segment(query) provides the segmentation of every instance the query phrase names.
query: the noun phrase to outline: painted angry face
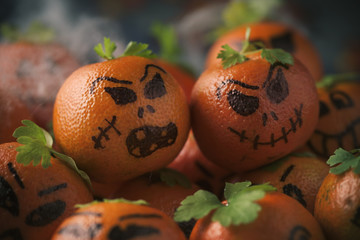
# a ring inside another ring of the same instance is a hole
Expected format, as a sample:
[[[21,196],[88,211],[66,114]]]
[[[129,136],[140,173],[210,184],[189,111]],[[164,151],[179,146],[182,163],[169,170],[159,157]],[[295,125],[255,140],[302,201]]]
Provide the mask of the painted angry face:
[[[141,238],[142,239],[185,239],[185,238],[179,227],[170,218],[160,211],[146,206],[141,206],[132,204],[114,203],[100,203],[79,210],[60,225],[52,238],[56,240],[65,239],[69,240],[72,239],[105,239],[110,240],[121,239],[128,240]]]
[[[307,146],[315,153],[322,157],[327,158],[333,154],[336,149],[340,147],[350,150],[360,147],[360,96],[359,98],[360,87],[360,83],[340,83],[331,89],[319,88],[318,91],[320,100],[319,103],[320,109],[319,118],[319,122],[310,140],[308,141]]]
[[[145,124],[130,130],[127,134],[125,143],[129,154],[137,158],[143,158],[148,156],[159,149],[167,147],[173,144],[177,138],[178,132],[176,124],[170,120],[165,126],[158,126],[146,120],[162,113],[157,107],[158,103],[154,100],[159,100],[166,104],[166,96],[168,93],[163,79],[168,74],[165,70],[158,66],[153,64],[146,64],[143,75],[140,79],[130,80],[120,80],[114,77],[109,77],[105,76],[97,78],[92,84],[90,92],[93,92],[98,82],[103,81],[114,83],[112,86],[106,86],[102,89],[111,97],[115,105],[119,106],[119,112],[123,107],[125,112],[130,108],[129,114],[133,114],[136,111],[137,122]],[[111,140],[107,132],[112,131],[119,137],[123,134],[117,125],[119,121],[115,114],[110,118],[105,120],[107,126],[104,127],[98,126],[99,134],[92,137],[95,149],[100,150],[106,148],[106,142]]]

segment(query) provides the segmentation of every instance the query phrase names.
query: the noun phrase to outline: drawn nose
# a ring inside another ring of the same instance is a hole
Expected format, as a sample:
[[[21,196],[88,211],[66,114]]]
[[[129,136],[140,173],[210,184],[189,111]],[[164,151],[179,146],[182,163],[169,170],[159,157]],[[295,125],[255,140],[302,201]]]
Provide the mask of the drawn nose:
[[[139,118],[143,118],[144,114],[145,111],[143,107],[139,107],[138,110],[138,116]],[[146,108],[146,110],[150,113],[155,113],[155,110],[151,105],[147,105]]]

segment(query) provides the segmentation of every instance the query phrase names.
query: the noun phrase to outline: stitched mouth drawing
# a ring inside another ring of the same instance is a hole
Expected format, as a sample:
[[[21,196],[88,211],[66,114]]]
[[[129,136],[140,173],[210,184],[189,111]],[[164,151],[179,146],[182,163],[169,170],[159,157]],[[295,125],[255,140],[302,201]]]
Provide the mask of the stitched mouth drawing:
[[[133,156],[139,158],[148,156],[159,149],[172,145],[175,141],[177,137],[178,132],[177,127],[174,123],[170,122],[167,126],[162,127],[156,126],[150,126],[146,125],[132,130],[126,139],[126,143],[129,153]]]
[[[289,118],[289,123],[290,121],[291,126],[288,130],[284,127],[281,128],[281,135],[277,137],[276,138],[274,133],[271,134],[270,137],[269,141],[261,141],[260,136],[258,133],[252,140],[250,137],[246,136],[246,130],[243,130],[240,132],[231,127],[227,127],[229,131],[235,134],[240,137],[240,142],[249,141],[253,143],[253,149],[256,150],[258,149],[259,145],[269,145],[273,148],[277,142],[282,140],[286,143],[288,142],[288,138],[287,137],[291,132],[295,133],[299,127],[300,129],[301,127],[303,122],[302,117],[302,112],[303,104],[300,104],[300,109],[294,108],[295,118],[296,118],[295,122],[293,118]]]
[[[321,146],[315,146],[311,141],[311,140],[307,142],[308,147],[316,154],[326,158],[333,154],[334,150],[336,149],[330,149],[329,147],[329,143],[337,143],[338,147],[344,147],[344,140],[348,138],[348,139],[352,139],[353,143],[353,145],[351,149],[359,148],[360,146],[360,139],[358,139],[359,134],[356,130],[357,126],[360,130],[360,118],[357,118],[348,125],[347,126],[345,130],[339,133],[335,134],[330,134],[317,130],[314,131],[314,135],[312,138],[316,138],[314,136],[319,137],[320,137],[321,141]]]

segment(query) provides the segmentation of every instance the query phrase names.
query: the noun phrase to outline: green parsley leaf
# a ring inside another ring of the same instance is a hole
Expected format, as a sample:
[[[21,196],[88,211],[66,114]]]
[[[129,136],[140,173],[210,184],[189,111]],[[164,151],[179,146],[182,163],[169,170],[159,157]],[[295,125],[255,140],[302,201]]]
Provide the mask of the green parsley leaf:
[[[153,37],[158,41],[160,48],[160,55],[162,59],[164,59],[169,62],[176,63],[178,62],[179,57],[180,53],[180,49],[176,34],[175,29],[172,25],[169,25],[163,24],[159,22],[155,22],[151,27],[151,32]]]
[[[273,63],[279,62],[283,64],[287,64],[292,65],[295,63],[291,54],[287,52],[282,49],[274,48],[276,49],[269,49],[263,48],[265,49],[262,49],[261,57],[267,60],[270,64],[275,64]]]
[[[217,57],[222,59],[222,65],[224,69],[226,69],[237,64],[237,63],[241,63],[247,61],[248,59],[246,56],[237,51],[232,48],[227,44],[226,44],[222,46],[223,50],[220,50],[220,52]]]
[[[225,227],[232,225],[246,224],[251,222],[256,219],[261,208],[261,206],[254,201],[262,199],[268,191],[274,191],[277,189],[267,183],[259,185],[255,185],[251,186],[251,182],[241,182],[233,184],[231,183],[226,183],[224,194],[227,203],[226,205],[222,204],[216,196],[209,192],[202,190],[197,191],[195,194],[186,198],[181,202],[181,206],[176,211],[174,220],[179,222],[184,221],[188,221],[193,218],[199,219],[209,214],[214,209],[214,213],[212,217],[212,221],[217,221]]]
[[[157,171],[159,171],[161,181],[165,182],[168,186],[174,186],[177,184],[178,184],[183,187],[187,188],[191,188],[191,183],[189,179],[186,176],[179,172],[173,169],[168,168],[164,168]]]
[[[76,165],[74,160],[70,157],[64,154],[59,153],[52,148],[53,140],[51,136],[47,131],[43,129],[33,122],[29,120],[24,120],[21,122],[25,125],[19,127],[14,131],[13,135],[22,146],[17,147],[16,150],[18,152],[16,156],[16,161],[21,164],[28,165],[32,162],[34,167],[41,163],[43,168],[48,168],[51,164],[51,155],[55,156],[56,158],[60,160],[69,167],[78,173],[89,187],[91,190],[91,183],[89,178],[87,174],[83,171],[78,169]]]
[[[339,148],[335,150],[334,155],[330,156],[330,157],[327,162],[330,166],[330,173],[337,174],[335,175],[341,174],[347,171],[352,168],[355,174],[360,174],[360,149],[356,149],[350,152],[343,149],[344,148]]]
[[[97,44],[94,48],[95,52],[101,57],[105,59],[110,60],[115,58],[113,55],[113,54],[116,49],[116,44],[109,39],[111,38],[108,38],[104,37],[104,49],[101,43]]]
[[[148,44],[140,43],[132,41],[130,41],[127,46],[124,52],[121,56],[138,56],[148,58],[154,58],[157,56],[149,49],[148,48]]]
[[[338,84],[342,83],[351,82],[360,82],[360,74],[358,73],[341,73],[337,74],[331,74],[326,76],[321,79],[321,81],[317,82],[316,85],[319,88],[331,89],[332,88]]]
[[[147,201],[143,200],[128,200],[124,198],[119,198],[115,199],[104,199],[101,201],[95,200],[91,202],[84,204],[77,204],[76,203],[75,208],[82,208],[87,207],[100,203],[125,203],[137,205],[149,205],[149,203]]]
[[[177,209],[174,215],[174,220],[178,222],[182,222],[191,220],[192,218],[199,219],[207,215],[212,210],[223,206],[215,194],[204,190],[199,190],[193,194],[187,197],[181,202],[181,206]]]

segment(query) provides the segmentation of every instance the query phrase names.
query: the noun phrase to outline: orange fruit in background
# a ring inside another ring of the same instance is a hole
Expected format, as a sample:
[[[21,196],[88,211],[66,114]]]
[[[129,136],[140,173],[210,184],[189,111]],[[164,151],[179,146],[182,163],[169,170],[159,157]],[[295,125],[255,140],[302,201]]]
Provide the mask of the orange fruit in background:
[[[288,154],[306,142],[313,132],[318,121],[319,110],[318,98],[314,81],[307,69],[296,59],[293,66],[284,66],[276,63],[272,65],[264,59],[260,58],[260,54],[255,54],[249,60],[226,69],[215,67],[207,69],[198,79],[193,89],[191,103],[191,111],[192,129],[197,142],[205,157],[216,164],[230,171],[242,172],[254,169],[272,162]]]
[[[0,228],[0,235],[1,239],[49,239],[60,223],[75,211],[74,206],[76,204],[92,201],[92,195],[89,189],[81,177],[62,162],[54,158],[51,159],[52,166],[45,169],[41,165],[36,166],[19,164],[15,160],[17,152],[16,149],[20,144],[16,142],[0,144]]]
[[[211,220],[212,214],[209,214],[205,217],[198,220],[194,227],[193,231],[190,236],[189,240],[231,240],[240,239],[263,240],[272,240],[287,239],[291,240],[304,239],[312,239],[320,240],[325,239],[320,226],[312,215],[295,200],[284,194],[274,192],[276,193],[267,193],[264,198],[257,201],[256,202],[262,207],[256,220],[248,224],[232,225],[225,227],[218,222],[212,222]]]
[[[336,149],[340,147],[349,150],[360,148],[360,81],[347,81],[346,78],[331,87],[318,87],[318,91],[320,107],[320,114],[318,123],[313,134],[307,143],[306,147],[316,154],[326,159],[330,157]]]
[[[197,144],[192,131],[191,130],[188,139],[183,148],[174,161],[170,163],[167,167],[174,169],[180,172],[185,175],[193,182],[202,189],[212,192],[218,196],[222,195],[225,185],[225,181],[234,174],[230,171],[222,168],[207,159],[203,154],[199,148]]]
[[[216,40],[209,50],[206,59],[205,67],[210,67],[220,62],[217,56],[223,45],[227,44],[234,49],[238,51],[242,48],[242,43],[245,39],[245,34],[247,27],[251,27],[251,35],[249,41],[254,42],[260,41],[268,48],[280,48],[290,53],[304,64],[316,81],[320,81],[323,75],[323,66],[322,61],[318,52],[314,45],[310,41],[302,32],[285,24],[278,22],[260,22],[250,24],[242,25],[228,32]]]
[[[52,112],[56,94],[64,81],[72,72],[80,66],[78,62],[75,58],[66,48],[59,44],[54,43],[48,44],[36,44],[24,42],[19,42],[8,44],[0,44],[0,81],[1,87],[13,94],[23,101],[29,109],[30,113],[34,116],[34,121],[44,129],[52,119]]]
[[[22,120],[27,119],[32,120],[32,116],[24,103],[14,95],[8,92],[4,89],[0,88],[0,104],[1,102],[0,109],[0,143],[12,142],[16,140],[12,135],[16,128],[20,126]]]
[[[322,184],[316,197],[314,212],[315,217],[322,227],[328,240],[351,240],[360,239],[360,177],[351,170],[349,170],[342,174],[338,175],[330,173],[327,175]]]
[[[60,225],[51,239],[53,240],[89,239],[98,240],[107,239],[111,240],[120,239],[169,240],[186,240],[185,236],[175,222],[164,213],[157,209],[146,206],[124,203],[116,203],[107,202],[103,203],[98,203],[78,209],[72,216],[68,218]]]
[[[196,78],[191,74],[185,70],[181,68],[181,67],[166,61],[165,60],[157,59],[157,63],[173,76],[177,81],[184,91],[185,94],[187,99],[188,104],[190,104],[191,94],[194,85],[196,81]]]
[[[322,182],[329,172],[329,166],[322,160],[314,156],[304,156],[293,154],[290,155],[273,163],[252,171],[244,173],[234,177],[229,182],[250,181],[254,184],[259,184],[268,183],[277,188],[277,190],[295,199],[313,214],[315,198]]]
[[[111,183],[116,184],[134,178],[143,174],[166,166],[174,159],[185,143],[190,127],[189,111],[184,92],[174,78],[152,60],[146,58],[134,56],[128,56],[82,67],[73,73],[64,83],[57,95],[54,107],[53,125],[56,143],[66,155],[70,156],[76,161],[77,165],[89,175],[91,179],[99,183]]]

